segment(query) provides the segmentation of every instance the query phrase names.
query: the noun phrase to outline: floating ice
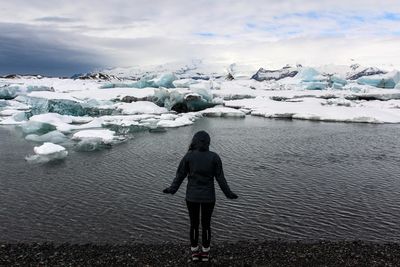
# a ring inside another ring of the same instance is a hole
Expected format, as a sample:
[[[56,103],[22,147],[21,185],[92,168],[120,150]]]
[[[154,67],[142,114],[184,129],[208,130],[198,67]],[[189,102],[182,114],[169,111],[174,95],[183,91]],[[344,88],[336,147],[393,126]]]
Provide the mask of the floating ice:
[[[80,117],[66,115],[62,115],[55,113],[47,113],[45,114],[35,115],[30,118],[30,121],[34,121],[38,122],[47,123],[53,125],[60,131],[64,133],[70,132],[74,130],[93,128],[98,128],[102,127],[103,120],[100,118]],[[76,124],[78,123],[83,123],[83,124]],[[84,123],[83,122],[88,122]]]
[[[392,89],[396,87],[396,86],[400,81],[400,72],[398,71],[393,71],[386,74],[377,75],[365,76],[357,79],[357,83],[359,84],[368,85],[380,88],[387,88]]]
[[[129,115],[138,114],[160,114],[168,112],[167,108],[160,107],[153,103],[154,102],[144,101],[136,101],[138,102],[126,103],[122,103],[116,104],[118,110],[123,114]]]
[[[101,88],[106,89],[115,88],[119,87],[122,88],[126,87],[131,88],[143,88],[150,87],[157,88],[162,87],[169,88],[173,88],[175,87],[173,83],[174,81],[178,79],[179,78],[172,73],[164,73],[157,76],[158,75],[146,75],[140,78],[140,80],[136,82],[132,83],[108,83],[101,86]]]
[[[6,117],[6,119],[2,120],[0,123],[2,125],[17,125],[25,123],[27,119],[27,115],[26,112],[18,112],[16,113],[15,113],[10,116]]]
[[[310,120],[321,121],[350,122],[381,123],[400,123],[400,114],[399,110],[391,108],[383,108],[360,106],[349,107],[346,105],[330,105],[326,103],[324,99],[310,98],[303,98],[301,102],[274,101],[268,98],[259,97],[261,98],[229,101],[225,104],[228,106],[241,107],[245,107],[252,110],[251,115],[260,116],[271,118],[284,118]]]
[[[66,152],[66,149],[63,147],[59,145],[48,142],[46,142],[42,145],[37,147],[34,147],[34,152],[39,155],[48,155],[56,153],[65,152]]]
[[[183,116],[173,120],[161,120],[157,123],[157,127],[162,127],[166,128],[179,127],[193,124],[193,121],[189,118],[185,116]]]
[[[217,105],[213,102],[213,98],[211,90],[200,87],[201,88],[189,89],[169,89],[169,90],[161,88],[156,90],[154,96],[153,101],[159,105],[164,106],[168,110],[173,110],[177,112],[181,112],[196,111]]]
[[[104,129],[100,130],[84,130],[76,132],[72,137],[73,140],[80,140],[97,138],[102,140],[102,142],[107,143],[111,143],[115,138],[115,132],[110,130]]]
[[[88,152],[102,150],[107,148],[111,148],[111,146],[109,143],[105,143],[102,138],[95,138],[90,137],[92,138],[86,138],[80,141],[76,144],[75,149],[77,151],[84,152]]]
[[[11,116],[21,112],[24,113],[23,111],[10,109],[8,109],[0,111],[0,116]]]
[[[42,145],[37,147],[34,147],[34,151],[36,155],[26,157],[25,159],[29,162],[34,163],[45,163],[51,161],[57,160],[61,160],[67,157],[68,153],[65,148],[59,145],[48,142],[47,142]]]
[[[317,70],[313,68],[307,67],[303,68],[302,68],[295,77],[296,79],[300,79],[303,82],[309,82],[318,81],[322,79],[324,79],[323,78]]]
[[[48,123],[36,121],[29,121],[25,123],[20,125],[19,127],[20,127],[24,134],[43,134],[56,130],[56,127],[53,125]]]
[[[18,93],[19,87],[17,86],[2,86],[4,87],[0,87],[0,99],[14,99],[17,95],[17,91]]]
[[[191,79],[180,79],[178,80],[174,80],[173,83],[174,87],[179,88],[189,88],[190,86],[191,85],[199,83],[199,80]]]
[[[225,107],[216,107],[212,108],[209,108],[199,112],[204,116],[209,117],[241,117],[241,118],[245,117],[245,113],[239,110],[233,108]]]
[[[158,77],[155,78],[149,81],[152,83],[154,83],[155,86],[142,86],[145,87],[158,87],[173,88],[174,86],[173,82],[178,79],[175,74],[171,73],[166,73],[162,74]]]
[[[48,142],[58,144],[67,141],[67,137],[62,133],[58,131],[54,130],[42,135],[32,134],[27,135],[25,138],[25,139],[29,141],[40,142]]]

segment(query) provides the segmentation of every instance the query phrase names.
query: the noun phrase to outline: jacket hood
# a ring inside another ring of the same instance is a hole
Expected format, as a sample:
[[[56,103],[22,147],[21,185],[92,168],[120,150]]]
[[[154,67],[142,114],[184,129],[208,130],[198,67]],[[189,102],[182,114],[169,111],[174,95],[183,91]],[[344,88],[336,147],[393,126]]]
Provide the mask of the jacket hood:
[[[189,150],[195,150],[204,151],[208,151],[209,149],[210,141],[210,137],[208,133],[204,131],[200,131],[196,133],[195,134],[192,139],[190,146],[189,145]]]

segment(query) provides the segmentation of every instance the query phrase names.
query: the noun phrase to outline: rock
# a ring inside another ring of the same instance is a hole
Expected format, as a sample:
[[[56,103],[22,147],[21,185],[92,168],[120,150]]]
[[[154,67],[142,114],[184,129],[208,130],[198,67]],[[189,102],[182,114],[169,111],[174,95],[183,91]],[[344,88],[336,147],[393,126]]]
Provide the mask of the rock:
[[[254,74],[251,78],[255,80],[260,81],[279,80],[288,77],[293,77],[297,75],[298,74],[298,70],[297,68],[293,68],[289,66],[287,66],[279,70],[266,70],[262,68],[259,69],[256,74]]]
[[[368,67],[370,68],[366,68],[359,72],[350,74],[347,78],[349,80],[356,80],[361,77],[366,76],[368,76],[380,74],[385,74],[388,72],[372,67]]]

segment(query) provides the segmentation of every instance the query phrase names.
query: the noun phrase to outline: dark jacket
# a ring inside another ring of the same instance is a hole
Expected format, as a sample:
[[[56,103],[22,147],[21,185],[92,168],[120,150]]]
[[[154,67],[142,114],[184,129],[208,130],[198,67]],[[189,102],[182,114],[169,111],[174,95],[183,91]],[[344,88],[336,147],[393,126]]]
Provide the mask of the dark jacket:
[[[170,187],[171,193],[175,193],[179,188],[184,179],[188,177],[186,196],[186,201],[197,202],[215,202],[215,197],[214,176],[217,181],[221,189],[228,198],[233,194],[228,185],[225,179],[221,160],[217,153],[209,151],[210,137],[206,132],[202,131],[196,133],[194,137],[187,153],[180,162],[175,178]]]

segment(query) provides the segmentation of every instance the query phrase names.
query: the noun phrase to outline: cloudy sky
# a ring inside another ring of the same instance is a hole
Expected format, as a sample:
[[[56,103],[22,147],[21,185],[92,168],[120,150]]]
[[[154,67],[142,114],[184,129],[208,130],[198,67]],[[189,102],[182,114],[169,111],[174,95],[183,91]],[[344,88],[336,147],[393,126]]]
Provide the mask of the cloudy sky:
[[[267,67],[279,67],[283,65],[300,63],[308,65],[316,65],[328,63],[349,64],[352,59],[358,63],[371,65],[392,64],[400,66],[400,0],[338,0],[334,1],[318,0],[248,0],[244,1],[222,0],[111,0],[96,1],[92,0],[50,0],[0,0],[0,74],[15,73],[39,73],[47,75],[68,75],[108,67],[158,64],[175,61],[187,61],[191,59],[201,59],[229,64],[235,62],[251,64]]]

